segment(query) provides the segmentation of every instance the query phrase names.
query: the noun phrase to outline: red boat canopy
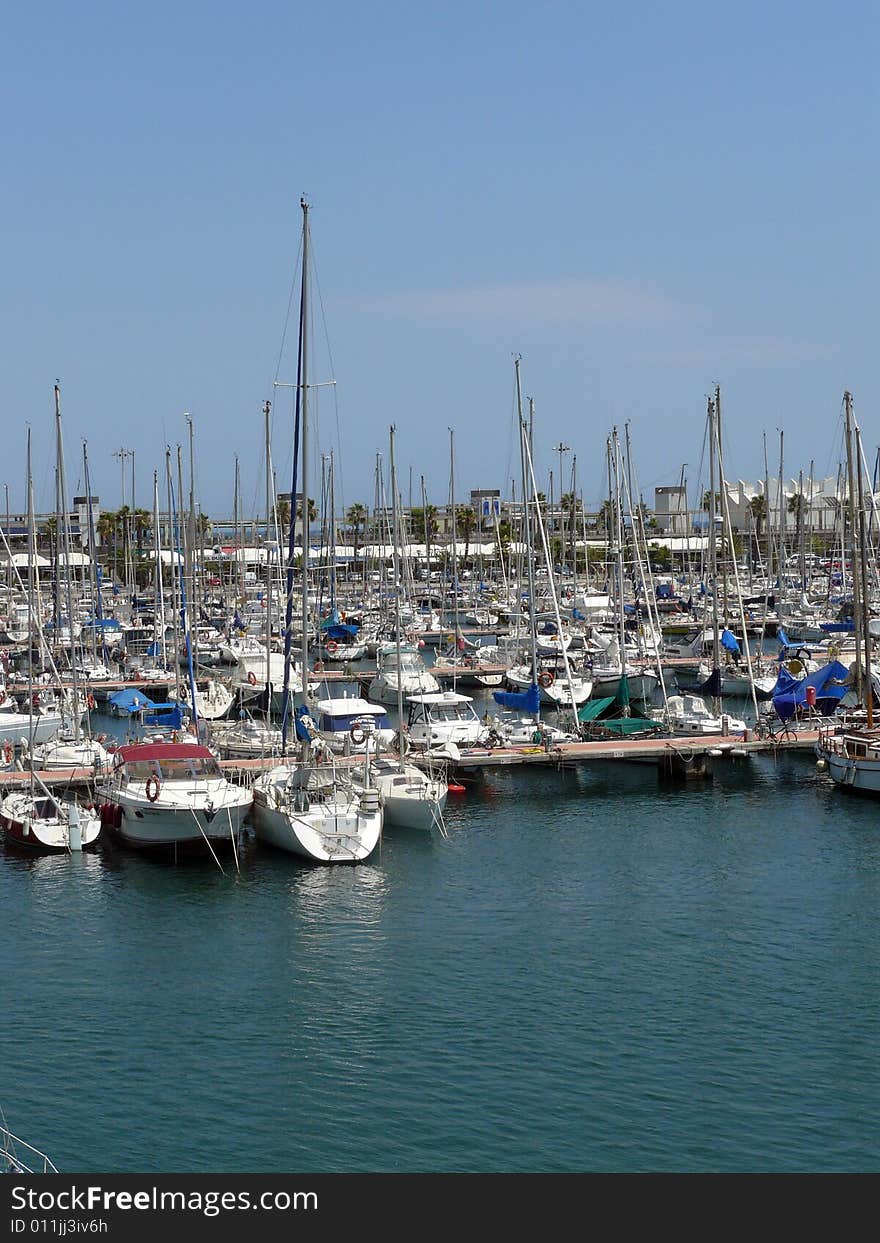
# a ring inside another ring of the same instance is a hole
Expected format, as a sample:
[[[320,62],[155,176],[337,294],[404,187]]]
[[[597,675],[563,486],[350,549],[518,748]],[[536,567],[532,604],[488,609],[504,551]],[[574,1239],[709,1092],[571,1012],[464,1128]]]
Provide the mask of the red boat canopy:
[[[117,750],[116,757],[125,763],[138,761],[188,759],[214,759],[212,752],[206,748],[196,744],[164,743],[148,743],[122,746]]]

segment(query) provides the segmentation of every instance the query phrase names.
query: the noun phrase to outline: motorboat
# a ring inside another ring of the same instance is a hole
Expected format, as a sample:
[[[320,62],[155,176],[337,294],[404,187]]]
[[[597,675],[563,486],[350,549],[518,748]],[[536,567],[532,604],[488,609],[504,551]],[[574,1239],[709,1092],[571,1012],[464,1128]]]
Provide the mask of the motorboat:
[[[162,742],[124,745],[115,752],[111,774],[97,786],[102,801],[102,821],[129,845],[140,847],[173,846],[194,847],[234,843],[252,803],[252,794],[227,780],[211,750],[195,742]]]
[[[388,749],[395,740],[396,732],[391,726],[385,707],[371,703],[362,697],[345,696],[314,701],[308,715],[299,718],[312,737],[315,733],[327,743],[335,752],[362,753],[370,740],[374,750]],[[368,719],[371,723],[369,731],[365,730],[364,725]]]
[[[669,696],[665,708],[652,713],[651,717],[668,728],[671,733],[677,736],[693,736],[743,733],[747,727],[745,721],[726,714],[716,716],[712,714],[704,700],[700,696],[687,694]]]
[[[476,746],[486,738],[486,729],[474,709],[471,697],[452,691],[438,691],[433,693],[411,695],[408,700],[407,738],[414,747],[436,749],[450,743],[460,746]]]
[[[368,688],[368,698],[387,704],[397,705],[399,692],[406,698],[414,696],[441,692],[439,683],[427,668],[419,652],[411,646],[401,646],[399,652],[395,643],[380,649],[377,655],[378,669]]]

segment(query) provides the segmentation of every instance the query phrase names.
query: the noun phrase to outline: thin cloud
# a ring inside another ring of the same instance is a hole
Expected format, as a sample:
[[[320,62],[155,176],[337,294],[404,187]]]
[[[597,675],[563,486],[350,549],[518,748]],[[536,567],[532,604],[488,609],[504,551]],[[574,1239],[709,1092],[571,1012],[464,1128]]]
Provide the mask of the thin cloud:
[[[664,322],[677,317],[680,309],[673,301],[660,294],[625,282],[609,279],[585,279],[567,278],[550,281],[392,295],[369,299],[358,299],[355,304],[363,309],[381,313],[430,316],[462,315],[488,319],[529,317],[532,321],[579,323]]]

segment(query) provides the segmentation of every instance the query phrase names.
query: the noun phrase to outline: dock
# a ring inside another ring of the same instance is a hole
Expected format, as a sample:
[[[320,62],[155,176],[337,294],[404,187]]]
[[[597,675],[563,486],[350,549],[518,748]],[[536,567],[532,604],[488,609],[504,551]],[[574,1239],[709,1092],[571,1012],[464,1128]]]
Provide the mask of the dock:
[[[443,761],[453,773],[520,766],[565,767],[592,762],[629,762],[655,765],[673,775],[700,775],[708,762],[720,758],[745,758],[757,754],[812,753],[819,736],[818,730],[803,730],[791,739],[756,739],[739,735],[720,735],[693,737],[654,736],[641,739],[605,739],[564,743],[545,746],[478,747],[463,749],[455,761]],[[86,790],[94,785],[97,776],[92,768],[38,771],[35,776],[48,788]],[[276,756],[220,760],[220,766],[230,779],[249,785],[257,775],[276,766],[281,760]],[[0,793],[29,786],[31,774],[26,770],[0,771]],[[432,759],[413,750],[406,755],[407,762],[436,766],[441,761],[436,756]],[[342,767],[364,762],[360,756],[337,756],[335,763]],[[287,759],[296,762],[295,750]]]

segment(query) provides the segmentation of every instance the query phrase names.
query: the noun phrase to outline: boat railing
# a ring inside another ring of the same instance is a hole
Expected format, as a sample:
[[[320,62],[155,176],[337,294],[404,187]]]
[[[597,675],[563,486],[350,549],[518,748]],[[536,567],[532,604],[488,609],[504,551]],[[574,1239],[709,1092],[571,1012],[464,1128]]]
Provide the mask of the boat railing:
[[[55,1173],[59,1172],[48,1156],[15,1135],[4,1126],[0,1126],[0,1143],[2,1147],[3,1162],[6,1172],[25,1174],[48,1173]],[[24,1157],[19,1155],[18,1149],[27,1150]],[[31,1161],[33,1165],[28,1165],[25,1161]]]

